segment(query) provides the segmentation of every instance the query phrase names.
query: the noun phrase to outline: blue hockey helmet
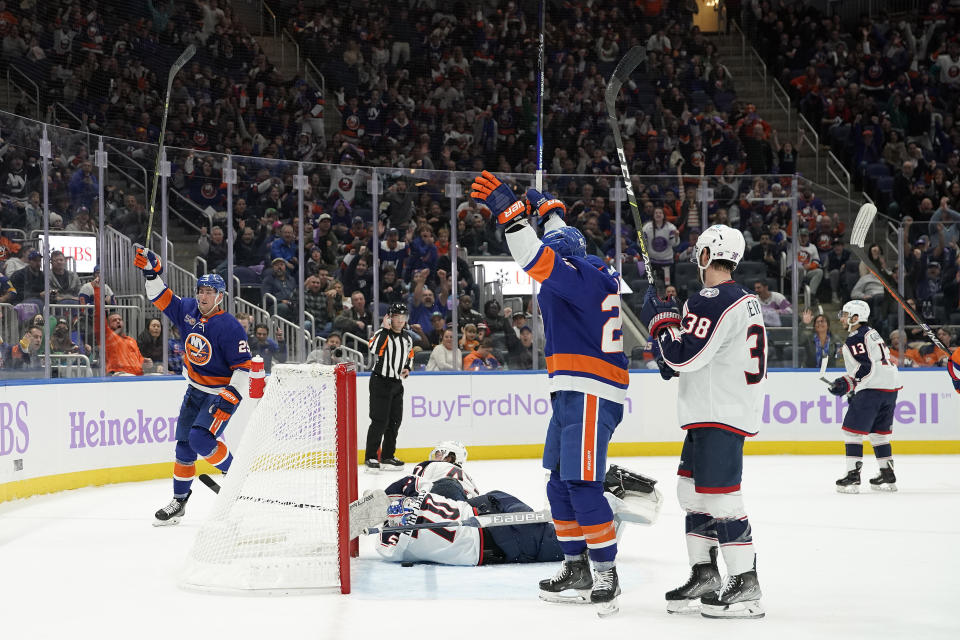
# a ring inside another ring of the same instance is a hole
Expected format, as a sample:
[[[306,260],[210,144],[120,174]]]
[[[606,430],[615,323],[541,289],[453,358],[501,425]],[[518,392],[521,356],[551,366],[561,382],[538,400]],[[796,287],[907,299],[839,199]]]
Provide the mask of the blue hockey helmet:
[[[226,284],[223,278],[217,274],[206,274],[197,279],[197,291],[202,287],[209,287],[215,290],[216,292],[221,294],[226,292]]]
[[[559,255],[564,258],[571,257],[586,257],[586,244],[585,239],[581,232],[576,228],[571,226],[565,226],[560,228],[550,231],[543,235],[542,241],[545,246],[549,247]]]

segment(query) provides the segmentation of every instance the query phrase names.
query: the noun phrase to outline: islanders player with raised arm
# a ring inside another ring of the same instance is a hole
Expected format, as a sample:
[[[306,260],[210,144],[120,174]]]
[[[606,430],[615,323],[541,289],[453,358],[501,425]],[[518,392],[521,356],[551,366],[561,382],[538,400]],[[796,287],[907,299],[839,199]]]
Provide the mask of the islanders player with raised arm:
[[[682,314],[673,299],[661,300],[651,286],[647,291],[640,317],[659,346],[667,379],[671,370],[679,373],[678,414],[681,428],[686,431],[678,473],[678,499],[686,513],[685,526],[688,555],[692,570],[688,582],[666,594],[668,613],[700,613],[706,617],[741,618],[763,618],[751,527],[746,515],[741,490],[744,439],[757,434],[767,370],[766,333],[757,296],[735,283],[730,276],[744,254],[745,244],[742,232],[724,225],[714,225],[704,231],[696,243],[694,256],[704,288],[686,301]],[[718,545],[727,567],[728,578],[722,583],[717,565]]]
[[[835,395],[849,394],[849,405],[843,421],[847,474],[835,482],[839,493],[858,493],[862,465],[864,435],[870,439],[879,467],[879,475],[870,480],[871,489],[896,492],[896,478],[893,470],[892,449],[890,439],[897,396],[900,388],[899,373],[881,336],[867,324],[871,307],[863,300],[850,300],[844,304],[839,314],[839,320],[850,331],[841,350],[847,374],[834,380],[829,389]]]
[[[198,279],[196,298],[179,298],[159,277],[163,271],[160,257],[137,244],[134,265],[143,271],[147,296],[178,328],[184,341],[183,375],[189,381],[177,421],[172,501],[155,513],[154,526],[177,524],[185,513],[185,506],[192,492],[191,487],[195,474],[195,464],[198,455],[226,474],[233,458],[221,436],[242,398],[240,391],[248,388],[251,359],[246,333],[238,320],[220,308],[226,288],[223,278],[215,274],[207,274]]]
[[[540,582],[540,597],[546,601],[595,602],[600,616],[617,613],[620,589],[615,564],[617,543],[612,510],[602,494],[608,442],[620,422],[629,378],[622,343],[619,276],[598,258],[586,256],[584,235],[563,222],[564,203],[534,189],[527,190],[527,203],[519,202],[510,188],[486,170],[472,184],[471,197],[488,207],[503,227],[511,256],[541,287],[538,296],[544,327],[546,364],[550,380],[552,415],[547,432],[542,466],[551,472],[546,491],[564,559],[557,576]],[[527,219],[536,215],[545,229],[542,241]],[[589,572],[592,561],[595,578]]]

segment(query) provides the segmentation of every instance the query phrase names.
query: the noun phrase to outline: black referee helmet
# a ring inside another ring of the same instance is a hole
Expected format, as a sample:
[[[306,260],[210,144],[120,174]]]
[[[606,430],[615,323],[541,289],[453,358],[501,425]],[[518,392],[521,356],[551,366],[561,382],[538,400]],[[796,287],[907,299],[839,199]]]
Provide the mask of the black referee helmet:
[[[406,304],[400,302],[391,304],[388,311],[388,315],[392,316],[397,315],[408,315],[408,308]]]

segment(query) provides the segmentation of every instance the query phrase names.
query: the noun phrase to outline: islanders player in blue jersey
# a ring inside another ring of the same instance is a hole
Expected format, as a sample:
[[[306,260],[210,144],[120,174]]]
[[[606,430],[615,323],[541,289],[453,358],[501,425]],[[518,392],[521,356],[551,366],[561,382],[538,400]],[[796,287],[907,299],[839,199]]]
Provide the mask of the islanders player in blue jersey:
[[[546,364],[549,376],[553,412],[547,431],[543,464],[550,473],[547,492],[556,530],[565,559],[556,577],[540,582],[540,597],[548,601],[591,602],[597,604],[599,615],[615,614],[620,591],[615,564],[617,542],[612,510],[602,494],[608,442],[620,422],[629,378],[622,343],[619,276],[598,259],[586,256],[584,235],[563,222],[564,204],[534,189],[527,190],[527,203],[518,200],[510,188],[486,170],[473,182],[471,197],[488,207],[503,227],[512,258],[542,286],[538,295],[544,326]],[[545,231],[542,242],[528,219],[538,217]],[[590,562],[596,575],[590,576]]]
[[[741,489],[744,439],[758,432],[767,364],[765,327],[758,298],[732,280],[732,273],[744,254],[745,242],[741,232],[725,225],[714,225],[705,230],[696,242],[694,256],[703,288],[688,299],[681,312],[672,298],[661,300],[651,286],[648,290],[639,318],[659,345],[661,373],[667,380],[679,374],[678,413],[681,428],[686,432],[678,473],[678,500],[686,512],[685,527],[688,556],[692,569],[687,583],[666,593],[667,609],[671,614],[698,613],[711,618],[763,618],[751,526],[746,514]],[[718,546],[729,574],[722,582],[717,563]]]
[[[251,358],[246,332],[238,320],[220,308],[227,287],[220,275],[208,274],[198,279],[196,298],[179,298],[159,277],[163,271],[160,257],[137,244],[134,265],[143,271],[147,296],[178,328],[184,339],[184,357],[183,372],[188,384],[177,422],[172,502],[155,513],[154,526],[177,524],[185,512],[185,506],[192,492],[191,487],[195,474],[195,463],[199,455],[225,474],[234,458],[222,438],[225,429],[242,398],[240,389],[247,390]]]

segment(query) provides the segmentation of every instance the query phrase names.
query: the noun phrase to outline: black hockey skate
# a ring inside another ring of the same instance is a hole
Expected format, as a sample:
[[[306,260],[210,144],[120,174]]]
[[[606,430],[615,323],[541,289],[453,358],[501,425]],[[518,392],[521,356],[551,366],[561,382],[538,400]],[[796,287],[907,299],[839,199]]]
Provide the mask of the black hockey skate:
[[[393,457],[389,458],[383,459],[380,460],[380,466],[381,470],[388,471],[402,471],[405,463]]]
[[[885,467],[881,467],[879,475],[869,480],[871,490],[897,492],[896,481],[896,477],[894,473],[892,465]]]
[[[554,577],[540,581],[540,599],[549,602],[576,604],[582,604],[590,602],[594,584],[590,568],[589,560],[586,551],[573,561],[564,560],[560,569]]]
[[[710,550],[710,562],[696,564],[692,566],[690,576],[687,582],[683,585],[666,593],[667,607],[668,613],[677,614],[700,613],[700,597],[718,591],[722,585],[721,577],[717,566],[718,548],[713,546]]]
[[[165,526],[178,524],[185,513],[185,506],[193,490],[190,490],[185,498],[178,498],[174,497],[170,503],[155,513],[155,520],[152,526]]]
[[[612,567],[604,571],[597,571],[595,574],[594,586],[590,594],[590,603],[597,605],[597,615],[602,618],[619,613],[618,596],[621,594],[616,567]]]
[[[365,461],[365,465],[367,472],[375,472],[379,471],[380,467],[380,463],[378,460],[370,458]]]
[[[860,475],[862,467],[862,462],[858,461],[855,469],[848,471],[846,476],[836,481],[836,487],[838,492],[843,493],[850,493],[854,494],[859,493],[859,487],[861,483],[861,479]]]
[[[759,601],[762,595],[755,570],[751,570],[734,576],[728,576],[722,588],[718,591],[701,597],[701,616],[709,618],[761,618],[766,615]]]

